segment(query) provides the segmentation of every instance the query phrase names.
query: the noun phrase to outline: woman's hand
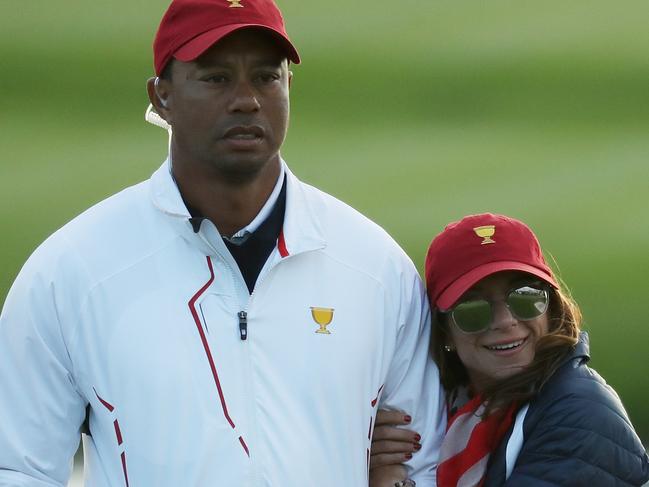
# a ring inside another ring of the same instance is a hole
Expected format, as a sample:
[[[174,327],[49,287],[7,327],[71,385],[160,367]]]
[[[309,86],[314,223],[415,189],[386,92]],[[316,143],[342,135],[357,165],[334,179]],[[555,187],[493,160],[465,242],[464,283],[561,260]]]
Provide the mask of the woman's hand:
[[[385,466],[370,469],[369,487],[394,487],[397,482],[405,480],[407,476],[406,470],[403,465],[389,465]]]
[[[379,410],[376,418],[371,448],[370,467],[371,472],[379,467],[388,466],[395,467],[410,459],[421,447],[421,436],[415,432],[396,426],[410,425],[411,417],[399,411]],[[371,483],[372,487],[386,485],[393,486],[396,481],[405,479],[405,468],[402,477],[397,478],[390,484]],[[398,469],[392,468],[379,472],[382,476],[395,475]]]

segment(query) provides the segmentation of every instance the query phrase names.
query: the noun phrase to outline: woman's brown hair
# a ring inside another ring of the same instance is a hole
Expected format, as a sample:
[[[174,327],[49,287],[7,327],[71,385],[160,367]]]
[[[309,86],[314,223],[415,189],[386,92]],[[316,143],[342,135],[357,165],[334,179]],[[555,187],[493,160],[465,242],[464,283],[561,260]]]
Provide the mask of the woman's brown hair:
[[[549,310],[550,315],[548,333],[537,340],[534,359],[531,364],[516,375],[490,383],[481,391],[487,401],[484,416],[507,406],[512,402],[525,403],[533,398],[557,369],[577,343],[581,324],[581,310],[566,290],[551,288]],[[452,391],[461,386],[469,386],[469,379],[466,369],[455,351],[447,351],[443,348],[448,342],[448,328],[450,324],[447,314],[434,310],[431,340],[431,353],[439,368],[441,383],[446,391]]]

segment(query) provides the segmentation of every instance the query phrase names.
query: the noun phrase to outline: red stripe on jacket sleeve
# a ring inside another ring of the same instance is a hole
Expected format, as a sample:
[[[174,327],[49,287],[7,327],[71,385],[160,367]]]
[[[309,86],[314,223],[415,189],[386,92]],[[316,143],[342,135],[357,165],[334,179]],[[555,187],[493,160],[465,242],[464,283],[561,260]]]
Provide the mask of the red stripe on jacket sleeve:
[[[118,446],[122,447],[123,439],[118,419],[114,419],[113,423],[117,442]],[[121,455],[121,460],[123,471],[124,478],[126,487],[129,487],[128,475],[126,461],[126,452],[122,450]],[[110,403],[101,397],[99,395],[93,386],[93,391],[100,402],[109,412],[114,413],[116,408]]]
[[[93,388],[94,393],[95,391],[96,396],[103,406],[107,408],[110,412],[113,412],[115,407],[98,395],[97,391]]]
[[[122,452],[121,456],[121,460],[124,478],[125,478],[126,487],[129,487],[128,475],[127,470],[126,459],[125,452]]]

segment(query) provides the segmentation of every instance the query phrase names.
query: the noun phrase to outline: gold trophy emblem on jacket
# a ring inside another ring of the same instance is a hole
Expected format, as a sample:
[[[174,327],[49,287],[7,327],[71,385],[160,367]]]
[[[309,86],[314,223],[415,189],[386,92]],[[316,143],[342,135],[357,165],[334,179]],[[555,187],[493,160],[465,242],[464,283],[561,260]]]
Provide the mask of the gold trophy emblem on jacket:
[[[333,318],[334,309],[330,308],[316,307],[311,307],[311,313],[314,320],[320,327],[315,333],[322,334],[332,334],[326,328],[331,322]]]

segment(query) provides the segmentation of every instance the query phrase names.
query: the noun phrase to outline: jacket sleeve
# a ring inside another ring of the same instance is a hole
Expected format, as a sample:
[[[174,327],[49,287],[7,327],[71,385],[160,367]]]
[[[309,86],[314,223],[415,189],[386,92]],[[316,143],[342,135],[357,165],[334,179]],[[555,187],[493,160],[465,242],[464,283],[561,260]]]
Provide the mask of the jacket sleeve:
[[[402,287],[400,299],[400,328],[397,338],[395,355],[392,360],[381,399],[380,408],[399,410],[411,415],[413,421],[408,428],[418,432],[422,438],[422,449],[413,456],[406,464],[410,478],[416,481],[418,487],[436,486],[437,461],[442,438],[445,430],[446,420],[444,394],[440,384],[438,371],[429,354],[430,326],[430,312],[421,281],[414,271],[413,278]]]
[[[649,464],[645,449],[635,433],[615,392],[600,377],[597,381],[583,375],[573,380],[570,391],[556,396],[532,418],[531,424],[524,426],[524,444],[511,475],[504,485],[539,487],[564,486],[579,487],[642,486],[649,480]],[[597,375],[594,371],[584,367],[586,374]]]
[[[85,401],[79,393],[74,382],[71,362],[63,332],[63,321],[68,319],[67,293],[53,277],[52,266],[67,266],[63,261],[52,264],[52,256],[37,251],[22,270],[8,294],[0,318],[0,485],[8,487],[49,487],[66,485],[72,469],[72,459],[80,441],[80,428],[85,415]]]

